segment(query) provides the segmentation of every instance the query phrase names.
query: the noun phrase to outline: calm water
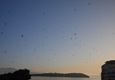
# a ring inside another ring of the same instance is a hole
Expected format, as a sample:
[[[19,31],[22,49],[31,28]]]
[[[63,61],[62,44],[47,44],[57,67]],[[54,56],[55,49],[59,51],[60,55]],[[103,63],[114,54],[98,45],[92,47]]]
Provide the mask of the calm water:
[[[101,78],[96,76],[97,77],[84,78],[72,78],[60,77],[32,77],[32,79],[30,80],[101,80]]]

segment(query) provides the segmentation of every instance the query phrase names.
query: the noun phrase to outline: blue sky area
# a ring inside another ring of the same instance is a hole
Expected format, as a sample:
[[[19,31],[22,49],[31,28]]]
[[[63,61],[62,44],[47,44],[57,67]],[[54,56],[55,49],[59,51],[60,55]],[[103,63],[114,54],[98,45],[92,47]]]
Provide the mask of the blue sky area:
[[[115,59],[115,0],[0,0],[0,67],[23,68],[27,68],[34,72],[65,72],[63,73],[70,72],[80,72],[88,74],[96,74],[100,75],[101,69],[101,65],[105,63],[104,62],[108,60]]]

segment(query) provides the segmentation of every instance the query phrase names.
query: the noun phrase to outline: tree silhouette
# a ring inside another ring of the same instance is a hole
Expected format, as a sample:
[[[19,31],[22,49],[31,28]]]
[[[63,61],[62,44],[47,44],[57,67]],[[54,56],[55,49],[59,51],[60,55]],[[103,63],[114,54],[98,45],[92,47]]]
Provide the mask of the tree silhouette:
[[[27,80],[31,79],[31,77],[29,73],[30,73],[30,71],[26,69],[21,69],[17,71],[16,71],[13,73],[9,73],[1,75],[0,76],[0,80]]]

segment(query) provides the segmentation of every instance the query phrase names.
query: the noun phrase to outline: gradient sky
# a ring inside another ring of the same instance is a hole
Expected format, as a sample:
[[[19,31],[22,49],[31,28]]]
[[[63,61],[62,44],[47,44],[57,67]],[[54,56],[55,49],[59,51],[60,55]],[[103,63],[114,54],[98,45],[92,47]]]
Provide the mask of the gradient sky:
[[[61,72],[65,73],[70,72],[77,72],[89,74],[95,74],[100,75],[101,69],[101,65],[105,63],[104,62],[108,60],[115,59],[115,0],[0,0],[0,67],[4,67],[17,68],[17,69],[22,68],[27,68],[34,72]]]

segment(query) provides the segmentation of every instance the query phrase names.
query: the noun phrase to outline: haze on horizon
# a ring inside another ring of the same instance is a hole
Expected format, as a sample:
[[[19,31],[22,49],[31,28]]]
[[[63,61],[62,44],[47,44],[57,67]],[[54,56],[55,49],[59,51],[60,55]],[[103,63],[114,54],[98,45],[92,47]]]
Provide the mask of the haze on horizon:
[[[19,69],[22,68],[27,68],[34,72],[63,72],[61,73],[75,72],[80,73],[100,75],[101,70],[101,66],[105,63],[104,62],[108,60],[115,59],[115,4],[115,0],[0,0],[0,67],[3,68],[7,68],[7,67]]]

